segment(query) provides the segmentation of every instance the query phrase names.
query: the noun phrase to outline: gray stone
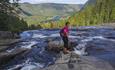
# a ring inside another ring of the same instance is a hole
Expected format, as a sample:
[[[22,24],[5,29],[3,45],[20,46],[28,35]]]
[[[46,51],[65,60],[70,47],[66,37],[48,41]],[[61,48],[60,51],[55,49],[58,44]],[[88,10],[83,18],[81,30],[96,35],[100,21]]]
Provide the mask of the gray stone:
[[[59,40],[48,40],[47,45],[47,50],[54,51],[59,51],[63,49],[63,46],[64,44],[62,40],[58,41]],[[74,46],[75,48],[77,44],[78,45],[76,41],[72,41],[71,43],[71,40],[68,44],[71,50],[72,50]]]
[[[21,54],[27,51],[29,49],[20,48],[16,48],[18,49],[15,49],[11,52],[1,52],[0,55],[0,65],[7,63],[7,62],[16,57],[16,56]]]
[[[14,44],[20,41],[20,39],[1,39],[0,42],[0,52],[5,51],[3,50],[7,50],[5,49],[12,47],[10,45]]]
[[[54,65],[49,65],[51,66],[41,69],[42,70],[115,70],[108,62],[98,59],[95,57],[88,56],[78,57],[74,54],[72,56],[71,55],[71,54],[67,54],[69,55],[62,55],[63,57],[63,58],[58,59]],[[68,61],[64,59],[67,58],[69,58]],[[67,56],[71,56],[69,57]],[[70,58],[72,57],[72,58],[72,59]],[[71,60],[71,62],[69,61]]]
[[[20,36],[16,33],[15,33],[8,31],[0,31],[0,39],[5,39],[10,38],[8,39],[14,38],[18,38]]]

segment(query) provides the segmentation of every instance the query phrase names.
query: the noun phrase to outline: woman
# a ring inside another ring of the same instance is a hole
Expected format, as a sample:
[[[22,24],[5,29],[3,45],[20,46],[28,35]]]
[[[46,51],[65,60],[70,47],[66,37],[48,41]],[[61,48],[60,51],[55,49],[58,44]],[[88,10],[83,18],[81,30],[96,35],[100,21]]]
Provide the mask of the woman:
[[[60,35],[64,43],[64,47],[63,52],[65,53],[69,53],[68,48],[69,50],[68,41],[69,29],[69,24],[71,23],[67,22],[66,22],[64,27],[60,30]]]

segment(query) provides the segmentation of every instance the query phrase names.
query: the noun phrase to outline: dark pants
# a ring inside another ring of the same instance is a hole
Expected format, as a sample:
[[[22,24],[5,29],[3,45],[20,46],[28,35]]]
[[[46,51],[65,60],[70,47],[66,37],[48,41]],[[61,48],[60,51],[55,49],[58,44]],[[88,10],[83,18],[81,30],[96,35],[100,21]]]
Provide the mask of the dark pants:
[[[64,43],[64,48],[65,48],[69,49],[68,44],[68,37],[66,37],[62,36],[62,39]]]

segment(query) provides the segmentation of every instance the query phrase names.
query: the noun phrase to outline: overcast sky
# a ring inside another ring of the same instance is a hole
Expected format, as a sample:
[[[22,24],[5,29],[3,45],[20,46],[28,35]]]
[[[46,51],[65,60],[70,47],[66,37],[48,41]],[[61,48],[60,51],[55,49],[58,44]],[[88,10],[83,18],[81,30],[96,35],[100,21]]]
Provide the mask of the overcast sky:
[[[21,0],[20,3],[28,2],[33,4],[42,3],[60,3],[73,4],[83,4],[87,2],[89,0]]]

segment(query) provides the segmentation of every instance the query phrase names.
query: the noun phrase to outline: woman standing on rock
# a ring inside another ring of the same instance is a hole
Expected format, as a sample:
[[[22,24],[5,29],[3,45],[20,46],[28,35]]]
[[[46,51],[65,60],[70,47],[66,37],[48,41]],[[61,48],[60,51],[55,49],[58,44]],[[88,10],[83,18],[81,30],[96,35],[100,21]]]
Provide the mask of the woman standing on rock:
[[[65,53],[69,53],[68,48],[69,50],[68,41],[69,29],[69,24],[71,23],[67,22],[66,22],[64,27],[60,30],[60,35],[64,43],[64,47],[63,52]]]

